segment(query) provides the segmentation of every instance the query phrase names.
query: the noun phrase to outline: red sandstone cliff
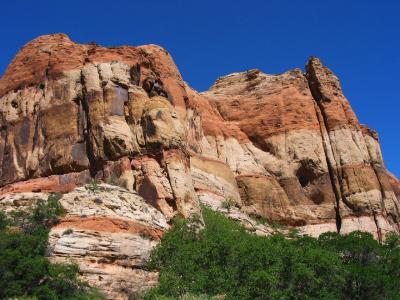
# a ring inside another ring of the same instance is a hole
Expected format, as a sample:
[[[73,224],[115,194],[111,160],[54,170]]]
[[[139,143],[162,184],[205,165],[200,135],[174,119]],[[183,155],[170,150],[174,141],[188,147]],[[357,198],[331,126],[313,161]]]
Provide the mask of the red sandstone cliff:
[[[80,45],[73,42],[64,34],[56,34],[37,38],[23,47],[11,63],[0,82],[0,195],[0,208],[18,207],[21,199],[34,198],[51,191],[69,192],[95,178],[106,181],[115,177],[129,191],[120,198],[104,194],[108,206],[94,205],[92,197],[79,188],[63,197],[63,203],[69,214],[62,223],[77,233],[66,238],[61,232],[62,224],[52,231],[51,247],[53,260],[63,260],[72,255],[84,269],[84,274],[93,284],[101,286],[111,298],[124,298],[129,291],[136,290],[147,280],[155,283],[156,275],[142,272],[140,265],[167,226],[165,222],[178,213],[186,217],[200,212],[199,202],[216,207],[225,199],[236,203],[241,219],[252,215],[298,227],[304,232],[315,236],[326,231],[348,232],[355,230],[369,231],[380,239],[389,231],[399,231],[399,182],[384,166],[377,134],[359,122],[343,93],[338,78],[314,56],[308,61],[304,73],[298,68],[279,75],[270,75],[257,70],[231,74],[218,79],[208,92],[198,93],[185,84],[168,51],[154,45],[105,48],[94,44]],[[76,252],[75,243],[90,244],[102,243],[108,247]],[[136,271],[135,283],[117,284],[113,277],[120,273],[118,283],[132,277],[132,269]],[[132,257],[125,252],[127,248],[139,254]],[[76,218],[82,213],[90,219],[83,221]],[[139,240],[147,232],[146,243]],[[125,261],[114,259],[128,255]]]

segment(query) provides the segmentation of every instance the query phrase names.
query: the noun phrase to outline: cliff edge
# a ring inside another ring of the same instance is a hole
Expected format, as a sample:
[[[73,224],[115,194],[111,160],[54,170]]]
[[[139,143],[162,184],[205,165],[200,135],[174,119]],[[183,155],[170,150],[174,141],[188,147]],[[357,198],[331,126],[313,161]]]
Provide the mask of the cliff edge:
[[[299,228],[301,232],[316,236],[327,231],[346,233],[356,230],[368,231],[380,240],[389,232],[400,232],[400,183],[385,167],[377,133],[359,122],[343,92],[338,78],[316,57],[309,58],[304,71],[296,69],[277,75],[266,74],[258,70],[235,73],[219,78],[208,91],[200,93],[189,87],[183,80],[169,53],[157,45],[112,47],[107,49],[96,44],[82,45],[73,42],[64,34],[40,36],[23,47],[10,64],[0,82],[0,207],[6,211],[20,206],[21,200],[39,198],[50,192],[65,192],[63,203],[69,213],[61,224],[52,230],[50,256],[57,262],[71,256],[79,263],[90,282],[106,290],[110,298],[119,298],[143,287],[143,282],[156,282],[156,274],[149,274],[140,267],[172,218],[178,214],[184,217],[200,214],[200,203],[217,206],[225,201],[237,207],[241,214]],[[94,179],[106,182],[118,182],[124,189],[104,187],[101,196],[92,197],[83,187]],[[72,235],[63,236],[64,227],[74,230]],[[137,279],[133,285],[124,281],[133,277]],[[118,284],[112,277],[118,273]]]

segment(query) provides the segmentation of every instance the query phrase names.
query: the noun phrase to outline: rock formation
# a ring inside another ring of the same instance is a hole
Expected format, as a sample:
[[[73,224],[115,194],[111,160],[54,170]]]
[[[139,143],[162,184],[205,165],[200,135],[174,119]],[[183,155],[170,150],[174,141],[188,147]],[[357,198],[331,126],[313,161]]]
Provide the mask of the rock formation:
[[[380,240],[390,231],[400,232],[400,183],[385,167],[376,131],[360,124],[342,90],[338,78],[314,56],[306,64],[305,72],[295,69],[279,75],[271,75],[255,70],[231,74],[218,79],[208,91],[199,94],[184,82],[169,53],[160,47],[153,45],[134,47],[128,46],[105,48],[96,44],[82,45],[74,43],[64,33],[39,37],[23,47],[9,66],[0,82],[0,207],[5,207],[18,198],[36,198],[49,192],[59,191],[65,193],[62,202],[69,214],[52,231],[49,248],[52,259],[61,260],[71,257],[78,261],[86,278],[92,283],[103,288],[111,298],[123,298],[137,288],[145,278],[157,278],[140,267],[171,219],[178,214],[184,217],[200,214],[200,202],[218,209],[225,200],[236,206],[230,216],[251,224],[256,232],[267,234],[269,229],[252,223],[251,218],[263,218],[272,223],[280,223],[298,227],[303,232],[315,236],[327,231],[349,232],[356,230],[369,231]],[[83,186],[94,179],[105,182],[116,181],[127,190],[106,191],[96,197],[87,195]],[[70,234],[63,233],[70,228]]]
[[[92,285],[98,287],[111,299],[126,299],[129,295],[147,290],[157,284],[158,276],[157,272],[149,272],[146,268],[146,264],[152,249],[159,241],[163,233],[169,226],[164,215],[153,207],[145,202],[141,197],[122,188],[101,183],[94,191],[88,186],[77,188],[73,191],[64,195],[59,201],[67,213],[59,223],[51,229],[48,249],[50,260],[54,262],[69,263],[75,263],[79,265],[83,279]],[[9,211],[25,209],[37,201],[46,201],[48,196],[46,193],[36,193],[24,192],[0,197],[0,209]]]

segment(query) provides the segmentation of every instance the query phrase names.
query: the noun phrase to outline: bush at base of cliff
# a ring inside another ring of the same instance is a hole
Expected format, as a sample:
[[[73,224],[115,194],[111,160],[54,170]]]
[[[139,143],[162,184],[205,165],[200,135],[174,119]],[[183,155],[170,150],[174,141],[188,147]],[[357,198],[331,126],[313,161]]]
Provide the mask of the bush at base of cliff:
[[[0,299],[101,299],[103,298],[78,279],[78,266],[74,265],[51,264],[45,256],[48,238],[49,226],[58,222],[58,217],[63,214],[63,210],[58,201],[60,196],[56,194],[52,194],[46,203],[40,201],[32,210],[15,212],[7,216],[2,212],[0,212]]]
[[[159,285],[145,296],[146,299],[167,299],[171,297],[178,298],[187,294],[208,295],[228,299],[400,299],[400,293],[400,254],[398,238],[392,237],[384,245],[380,245],[369,234],[357,232],[344,236],[329,233],[323,235],[318,239],[307,237],[298,237],[289,239],[281,235],[262,237],[248,233],[238,224],[208,209],[203,209],[205,228],[198,234],[188,221],[177,220],[173,228],[165,234],[162,241],[152,254],[150,267],[160,271]]]

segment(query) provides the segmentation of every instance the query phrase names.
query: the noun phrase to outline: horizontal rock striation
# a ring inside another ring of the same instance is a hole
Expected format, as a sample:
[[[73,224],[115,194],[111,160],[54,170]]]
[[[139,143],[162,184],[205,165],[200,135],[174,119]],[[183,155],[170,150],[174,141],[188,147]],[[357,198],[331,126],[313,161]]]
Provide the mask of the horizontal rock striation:
[[[60,202],[66,213],[59,223],[51,229],[49,238],[48,253],[51,261],[65,263],[75,263],[79,265],[81,274],[84,280],[103,291],[109,299],[126,299],[130,296],[144,291],[156,285],[158,278],[158,274],[147,270],[146,265],[152,249],[159,241],[164,231],[169,228],[167,220],[163,214],[150,205],[136,193],[129,192],[125,189],[107,184],[100,184],[94,189],[87,185],[76,189],[62,196]],[[7,211],[26,209],[38,201],[47,201],[48,193],[29,193],[25,192],[0,196],[0,209]]]
[[[167,180],[170,195],[156,195],[154,202],[162,211],[169,215],[179,212],[186,217],[200,211],[189,174],[189,157],[187,153],[187,118],[184,101],[185,89],[181,77],[168,53],[158,46],[104,48],[97,45],[78,45],[62,34],[40,37],[27,44],[19,53],[10,65],[0,83],[0,121],[1,125],[0,158],[2,163],[0,171],[0,184],[5,187],[2,192],[19,191],[25,187],[13,183],[28,180],[39,192],[41,183],[44,189],[63,190],[81,185],[91,177],[103,179],[111,172],[117,177],[123,177],[130,189],[134,187],[148,195],[148,187],[141,188],[141,184],[146,184],[150,175],[145,171],[146,167],[131,166],[132,157],[141,162],[152,158]],[[181,181],[185,176],[189,176],[189,180]]]
[[[25,194],[33,199],[42,193],[58,191],[65,193],[62,201],[69,214],[52,232],[50,256],[56,260],[77,259],[87,279],[107,292],[110,298],[124,297],[141,286],[146,289],[157,277],[142,268],[144,259],[174,216],[178,214],[184,217],[200,214],[200,202],[226,213],[261,234],[269,234],[271,229],[257,225],[256,219],[298,227],[302,232],[316,236],[327,231],[347,232],[361,230],[370,232],[380,240],[390,231],[400,232],[399,217],[400,183],[384,166],[377,133],[359,122],[343,92],[337,77],[315,57],[309,58],[304,71],[296,69],[277,75],[266,74],[258,70],[235,73],[219,78],[208,91],[199,94],[184,82],[169,53],[160,47],[153,45],[134,47],[128,46],[105,48],[96,44],[82,45],[72,42],[64,33],[39,37],[24,46],[11,63],[0,81],[0,208]],[[118,190],[100,195],[100,204],[81,187],[95,179],[123,186],[128,191]],[[152,209],[138,210],[129,204],[138,202]],[[71,234],[62,234],[70,228]],[[225,209],[226,203],[234,208]]]
[[[278,75],[267,75],[256,69],[219,78],[209,91],[199,94],[198,107],[202,107],[202,102],[208,102],[216,116],[219,128],[226,126],[218,132],[204,130],[207,142],[203,146],[203,156],[219,160],[229,166],[235,176],[243,211],[264,217],[271,221],[299,226],[308,234],[317,235],[326,231],[339,231],[344,233],[356,230],[370,231],[379,239],[391,231],[399,231],[399,200],[396,194],[396,180],[385,168],[376,132],[359,123],[348,101],[343,94],[338,78],[316,58],[312,56],[307,64],[305,73],[297,69]],[[218,150],[213,153],[209,148]]]

